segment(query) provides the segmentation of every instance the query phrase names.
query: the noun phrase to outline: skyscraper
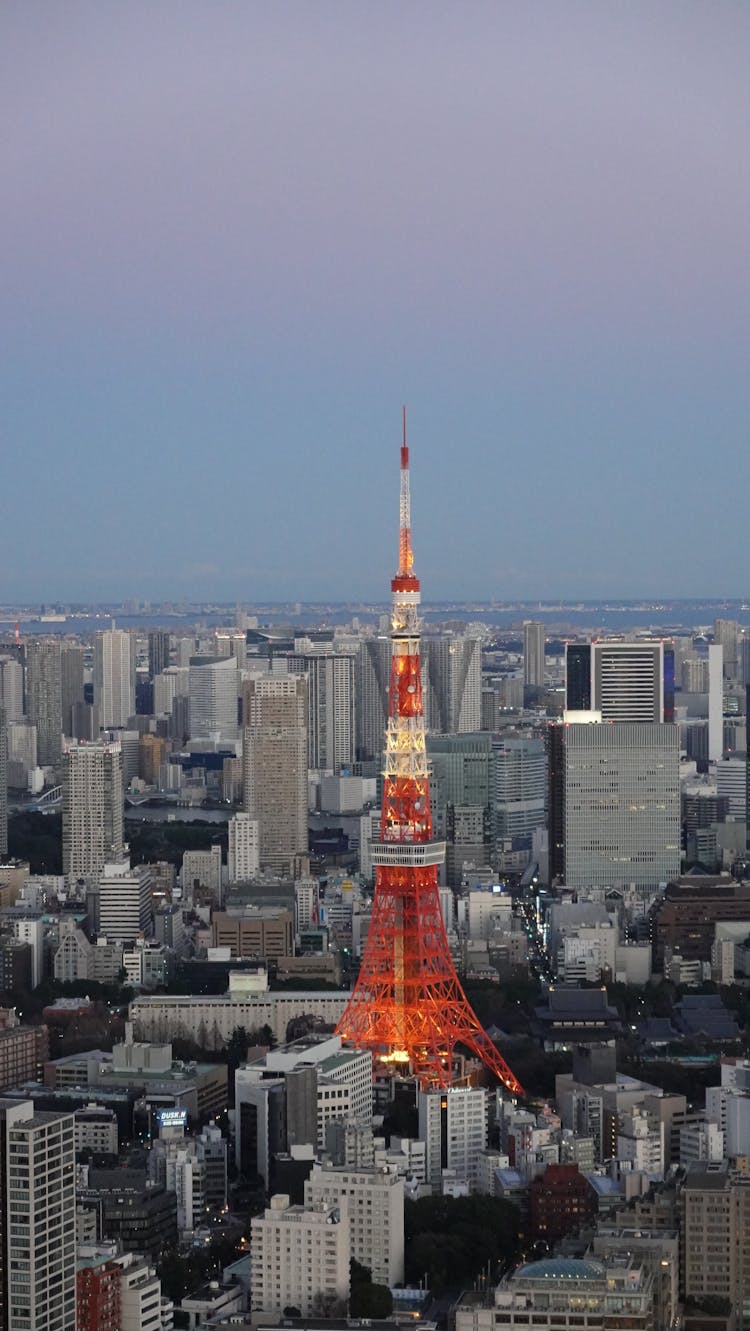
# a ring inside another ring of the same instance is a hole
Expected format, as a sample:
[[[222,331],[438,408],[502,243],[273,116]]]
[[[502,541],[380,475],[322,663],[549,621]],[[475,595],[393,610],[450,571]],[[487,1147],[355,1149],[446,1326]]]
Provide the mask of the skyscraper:
[[[160,630],[155,630],[148,633],[148,669],[149,677],[152,681],[157,675],[162,673],[170,665],[170,633]]]
[[[344,768],[351,769],[355,759],[355,673],[356,655],[354,651],[312,651],[292,654],[288,659],[288,672],[297,674],[306,673],[308,677],[308,768],[338,773]]]
[[[260,867],[258,822],[245,812],[235,814],[229,821],[228,828],[228,879],[230,883],[248,881],[257,875]]]
[[[97,743],[72,745],[65,754],[63,774],[63,873],[70,878],[93,878],[101,873],[106,863],[121,861],[123,856],[123,806],[122,757],[119,744]]]
[[[660,641],[641,640],[633,642],[605,641],[588,644],[569,644],[566,650],[566,706],[569,711],[593,710],[600,712],[603,721],[661,723],[664,719],[664,644]]]
[[[717,618],[714,624],[714,643],[723,647],[723,672],[725,678],[736,679],[738,674],[738,644],[740,628],[736,621]]]
[[[383,746],[383,737],[387,720],[390,661],[390,641],[385,637],[363,639],[360,645],[357,669],[357,683],[355,705],[357,758],[364,761],[379,759]]]
[[[295,857],[308,851],[307,810],[308,737],[307,732],[307,678],[300,676],[269,676],[257,675],[246,682],[243,690],[245,723],[243,757],[245,809],[259,823],[260,865],[287,873],[293,868]]]
[[[36,1111],[30,1101],[0,1100],[0,1195],[4,1198],[0,1223],[0,1331],[76,1331],[75,1119],[73,1114]]]
[[[531,621],[524,621],[523,628],[524,678],[524,685],[540,688],[544,686],[545,678],[545,626],[543,622]]]
[[[8,735],[5,709],[0,706],[0,858],[7,856],[8,846],[7,802],[8,796]]]
[[[450,734],[475,732],[481,729],[481,640],[468,636],[444,636],[424,639],[427,685],[425,690],[427,730],[435,732]]]
[[[574,889],[596,886],[616,887],[631,883],[643,888],[655,888],[680,874],[679,729],[673,724],[623,722],[616,725],[574,722],[572,712],[568,723],[549,728],[550,812],[550,873]]]
[[[65,645],[61,651],[61,710],[63,734],[69,737],[73,735],[73,718],[75,705],[84,702],[83,648],[75,645]]]
[[[27,711],[30,721],[37,726],[37,744],[38,760],[41,766],[56,766],[62,757],[62,709],[61,654],[59,642],[34,640],[28,643],[26,649],[26,677]]]
[[[192,739],[207,739],[216,738],[220,744],[234,747],[237,741],[238,723],[238,695],[240,679],[236,658],[232,657],[218,658],[217,657],[191,657],[189,670],[190,734]]]
[[[494,787],[493,796],[495,837],[499,839],[531,835],[537,828],[544,825],[547,789],[547,763],[543,740],[524,736],[502,738],[493,745],[493,765]]]
[[[99,708],[99,722],[102,728],[122,728],[135,712],[135,639],[124,630],[112,629],[104,632],[98,636],[95,643],[94,664],[94,702]]]
[[[0,656],[0,703],[5,709],[8,722],[21,721],[24,715],[23,700],[23,669],[19,660],[15,656]]]

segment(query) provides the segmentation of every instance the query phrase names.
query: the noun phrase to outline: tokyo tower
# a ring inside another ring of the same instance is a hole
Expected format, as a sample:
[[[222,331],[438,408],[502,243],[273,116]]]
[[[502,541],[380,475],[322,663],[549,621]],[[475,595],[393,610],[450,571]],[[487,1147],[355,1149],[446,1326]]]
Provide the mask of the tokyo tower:
[[[385,738],[384,790],[379,841],[372,845],[372,861],[377,871],[372,917],[358,980],[336,1030],[345,1042],[372,1050],[375,1062],[389,1064],[415,1075],[424,1088],[451,1086],[453,1051],[458,1044],[475,1053],[512,1093],[521,1094],[523,1089],[484,1031],[463,992],[452,960],[439,900],[437,866],[444,860],[445,844],[433,839],[421,680],[419,619],[420,583],[414,573],[410,521],[409,462],[404,411],[404,432],[401,462],[399,568],[392,581],[391,658],[389,713]]]

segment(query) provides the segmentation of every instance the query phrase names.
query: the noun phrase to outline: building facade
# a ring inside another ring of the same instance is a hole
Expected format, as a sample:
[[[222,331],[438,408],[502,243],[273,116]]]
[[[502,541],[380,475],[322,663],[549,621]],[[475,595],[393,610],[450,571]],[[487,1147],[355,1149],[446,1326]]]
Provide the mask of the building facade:
[[[245,812],[258,821],[261,865],[284,873],[292,870],[297,856],[308,851],[307,811],[308,807],[307,773],[308,751],[307,718],[307,678],[298,676],[277,677],[258,675],[248,680],[243,689],[245,726],[243,755]]]

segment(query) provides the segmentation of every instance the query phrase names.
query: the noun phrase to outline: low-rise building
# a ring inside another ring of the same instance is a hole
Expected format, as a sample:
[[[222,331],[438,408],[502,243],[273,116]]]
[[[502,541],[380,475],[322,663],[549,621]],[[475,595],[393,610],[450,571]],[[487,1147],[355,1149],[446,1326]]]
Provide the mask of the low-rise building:
[[[456,1331],[494,1331],[498,1328],[528,1328],[532,1325],[540,1331],[569,1331],[584,1324],[588,1331],[603,1331],[626,1326],[637,1331],[653,1331],[654,1290],[652,1273],[636,1257],[624,1256],[606,1263],[592,1256],[584,1259],[550,1258],[520,1266],[496,1287],[492,1305],[484,1297],[477,1301],[469,1295],[456,1309]]]

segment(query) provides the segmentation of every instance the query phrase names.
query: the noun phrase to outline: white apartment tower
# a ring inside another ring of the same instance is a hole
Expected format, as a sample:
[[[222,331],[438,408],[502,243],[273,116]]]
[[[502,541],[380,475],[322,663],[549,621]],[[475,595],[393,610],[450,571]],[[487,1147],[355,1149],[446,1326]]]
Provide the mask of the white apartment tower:
[[[31,641],[26,646],[26,683],[27,713],[31,722],[37,726],[38,760],[41,766],[58,765],[62,752],[62,700],[61,655],[59,642]]]
[[[350,1288],[350,1239],[346,1208],[343,1204],[314,1207],[291,1206],[288,1195],[276,1194],[262,1216],[251,1219],[251,1312],[281,1317],[286,1307],[296,1307],[304,1318],[313,1314],[322,1301],[345,1308]]]
[[[75,1115],[36,1111],[30,1101],[0,1100],[0,1185],[4,1214],[0,1229],[0,1324],[4,1331],[75,1331],[76,1321]]]
[[[119,745],[96,742],[75,744],[65,752],[63,774],[63,871],[67,878],[87,878],[98,876],[107,862],[121,861],[123,854],[123,806],[122,757]]]
[[[245,882],[255,878],[259,873],[260,861],[259,825],[257,819],[252,819],[248,813],[241,812],[230,818],[228,826],[228,879],[230,883]]]
[[[356,754],[355,715],[355,680],[357,656],[355,652],[323,650],[291,655],[288,659],[289,674],[308,674],[308,765],[310,769],[339,773],[343,768],[352,769]]]
[[[347,1208],[352,1258],[371,1271],[373,1282],[392,1287],[404,1281],[404,1183],[395,1168],[370,1167],[354,1168],[315,1165],[305,1184],[305,1203],[309,1208],[323,1205],[340,1206],[344,1202]]]
[[[123,728],[135,711],[135,637],[123,630],[111,629],[100,634],[95,641],[94,662],[94,702],[99,708],[99,720],[102,728]]]
[[[20,662],[13,656],[2,656],[0,660],[0,704],[5,710],[8,722],[22,721],[24,715],[23,702],[23,669]]]
[[[308,746],[307,727],[307,678],[294,675],[282,676],[258,675],[249,679],[244,686],[244,735],[243,758],[245,801],[245,811],[259,823],[260,865],[282,872],[291,872],[297,855],[308,853],[307,813],[308,809],[307,771]]]

